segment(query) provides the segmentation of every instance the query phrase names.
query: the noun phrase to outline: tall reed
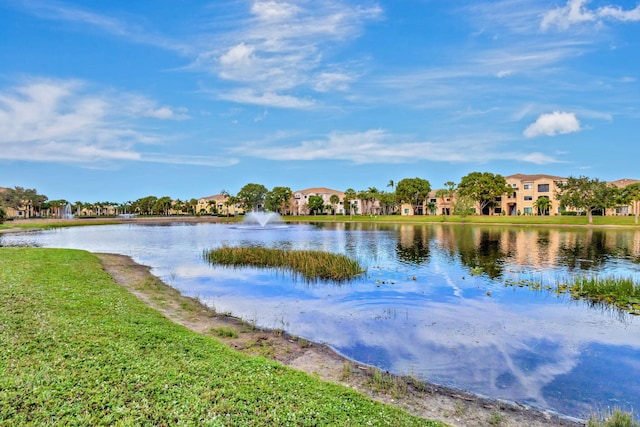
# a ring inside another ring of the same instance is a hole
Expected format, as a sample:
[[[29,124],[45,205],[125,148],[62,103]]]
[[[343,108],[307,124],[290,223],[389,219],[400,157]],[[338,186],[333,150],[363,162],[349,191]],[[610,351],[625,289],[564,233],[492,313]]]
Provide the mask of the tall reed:
[[[291,250],[268,248],[255,246],[251,247],[224,247],[219,248],[204,253],[205,257],[210,263],[236,267],[248,266],[274,268],[283,270],[288,269],[300,274],[305,278],[310,280],[319,279],[324,280],[345,281],[365,272],[358,262],[344,255],[312,250]]]

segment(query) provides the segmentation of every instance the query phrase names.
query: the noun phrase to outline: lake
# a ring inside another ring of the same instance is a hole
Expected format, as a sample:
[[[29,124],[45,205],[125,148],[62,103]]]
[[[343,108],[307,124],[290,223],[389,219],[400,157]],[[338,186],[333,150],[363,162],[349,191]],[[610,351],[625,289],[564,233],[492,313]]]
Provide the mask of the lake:
[[[283,329],[292,334],[326,344],[347,357],[393,373],[410,375],[427,381],[578,418],[611,407],[640,411],[640,319],[618,310],[573,300],[569,296],[528,289],[527,283],[555,286],[559,281],[578,275],[612,274],[632,277],[640,283],[640,230],[485,226],[434,224],[421,225],[337,223],[298,224],[276,229],[249,229],[226,224],[135,225],[131,224],[68,228],[26,233],[0,235],[0,246],[27,245],[72,248],[129,255],[138,262],[152,267],[153,273],[188,296],[196,296],[221,313],[230,313],[261,327]],[[210,265],[201,257],[204,251],[225,245],[234,246],[259,245],[280,248],[321,250],[348,255],[366,267],[368,273],[348,283],[310,282],[283,272],[250,268],[233,269]]]

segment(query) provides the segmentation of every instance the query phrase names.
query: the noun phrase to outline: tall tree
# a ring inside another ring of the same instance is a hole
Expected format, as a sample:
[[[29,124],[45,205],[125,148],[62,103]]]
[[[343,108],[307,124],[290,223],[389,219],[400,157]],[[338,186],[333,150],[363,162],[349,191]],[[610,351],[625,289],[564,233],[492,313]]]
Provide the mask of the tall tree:
[[[501,175],[488,172],[472,172],[462,178],[458,186],[458,193],[462,196],[467,196],[479,204],[480,214],[484,214],[484,210],[495,205],[498,199],[507,193],[513,190],[507,186],[505,178]]]
[[[198,204],[198,200],[194,198],[192,198],[188,201],[187,205],[188,203],[189,210],[192,215],[196,215],[196,209]]]
[[[171,209],[172,205],[172,201],[170,197],[168,196],[163,196],[165,197],[158,198],[153,205],[153,211],[157,213],[161,213],[165,216],[169,216],[169,210]]]
[[[270,211],[277,212],[280,214],[286,214],[286,209],[290,202],[293,194],[291,188],[285,187],[277,186],[267,193],[265,197],[265,207]]]
[[[418,214],[418,209],[425,201],[428,197],[429,193],[431,190],[431,186],[428,180],[417,178],[405,178],[398,182],[396,186],[396,194],[400,202],[409,203],[411,204],[415,214]]]
[[[569,177],[565,183],[560,183],[557,197],[562,208],[573,208],[577,210],[586,212],[589,224],[593,224],[593,212],[597,210],[604,210],[615,205],[617,189],[598,179],[581,176],[582,177]]]
[[[377,196],[384,214],[388,215],[395,212],[396,206],[396,196],[395,192],[381,192]]]
[[[268,189],[263,185],[254,183],[250,183],[243,186],[236,196],[243,208],[248,211],[257,211],[264,202]]]
[[[307,203],[310,210],[313,214],[314,215],[316,215],[318,211],[322,211],[324,207],[324,201],[322,197],[317,195],[310,195]]]
[[[347,188],[349,189],[346,189],[344,194],[345,194],[344,198],[345,208],[348,209],[349,215],[350,215],[350,219],[352,219],[353,213],[353,208],[352,201],[356,199],[357,195],[356,191],[351,188]]]
[[[338,195],[334,194],[332,194],[329,199],[330,202],[334,213],[334,220],[337,216],[337,207],[340,201],[340,199]]]

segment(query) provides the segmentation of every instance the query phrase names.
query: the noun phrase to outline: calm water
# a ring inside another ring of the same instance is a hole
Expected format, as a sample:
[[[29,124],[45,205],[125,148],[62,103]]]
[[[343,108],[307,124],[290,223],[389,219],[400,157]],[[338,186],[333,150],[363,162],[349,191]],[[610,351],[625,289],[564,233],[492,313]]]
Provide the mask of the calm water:
[[[575,275],[600,273],[632,276],[640,282],[640,231],[486,227],[442,225],[309,224],[274,230],[243,229],[221,224],[182,224],[167,226],[128,225],[71,228],[16,235],[0,235],[0,245],[30,245],[87,249],[91,251],[121,253],[153,268],[152,272],[187,295],[197,296],[220,312],[229,312],[264,327],[280,328],[313,341],[324,342],[350,358],[396,373],[414,375],[425,380],[576,417],[587,417],[591,412],[614,406],[639,412],[640,404],[640,318],[549,293],[504,286],[507,280],[530,280],[553,285],[560,279]],[[280,273],[257,269],[230,269],[211,266],[202,259],[203,251],[224,245],[264,245],[270,247],[323,250],[350,255],[367,267],[367,275],[349,283],[312,283]]]

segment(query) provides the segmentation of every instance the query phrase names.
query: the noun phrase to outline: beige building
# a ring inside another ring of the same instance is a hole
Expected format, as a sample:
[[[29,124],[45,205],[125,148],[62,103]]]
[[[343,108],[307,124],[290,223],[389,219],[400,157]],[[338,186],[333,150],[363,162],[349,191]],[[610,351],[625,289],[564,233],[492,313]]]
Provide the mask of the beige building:
[[[639,212],[640,208],[640,203],[632,201],[630,205],[619,205],[614,208],[607,210],[607,215],[620,215],[624,216],[629,215],[634,215]],[[640,180],[625,178],[614,181],[608,182],[608,184],[616,187],[622,189],[632,184],[640,183]]]
[[[335,209],[336,214],[344,215],[346,212],[344,205],[344,198],[345,196],[343,192],[323,187],[316,187],[302,190],[294,191],[292,196],[291,209],[292,215],[310,215],[310,210],[308,205],[308,201],[311,196],[320,196],[323,200],[323,204],[326,206],[332,206],[332,209]],[[334,206],[330,200],[332,195],[336,195],[339,199],[339,203]],[[359,201],[355,200],[350,202],[356,207]],[[361,212],[360,206],[356,211]]]
[[[234,216],[244,214],[244,209],[237,204],[233,204],[229,205],[227,202],[229,198],[228,196],[221,194],[211,196],[203,197],[197,200],[196,211],[199,214],[216,214],[226,216]]]
[[[495,208],[495,214],[518,215],[556,215],[560,214],[560,204],[556,196],[559,190],[559,185],[566,182],[566,178],[557,176],[539,174],[533,175],[515,174],[504,177],[508,186],[513,189],[513,193],[503,196],[500,202],[500,206]],[[550,202],[549,208],[542,213],[536,206],[536,201],[541,198],[547,198]]]

